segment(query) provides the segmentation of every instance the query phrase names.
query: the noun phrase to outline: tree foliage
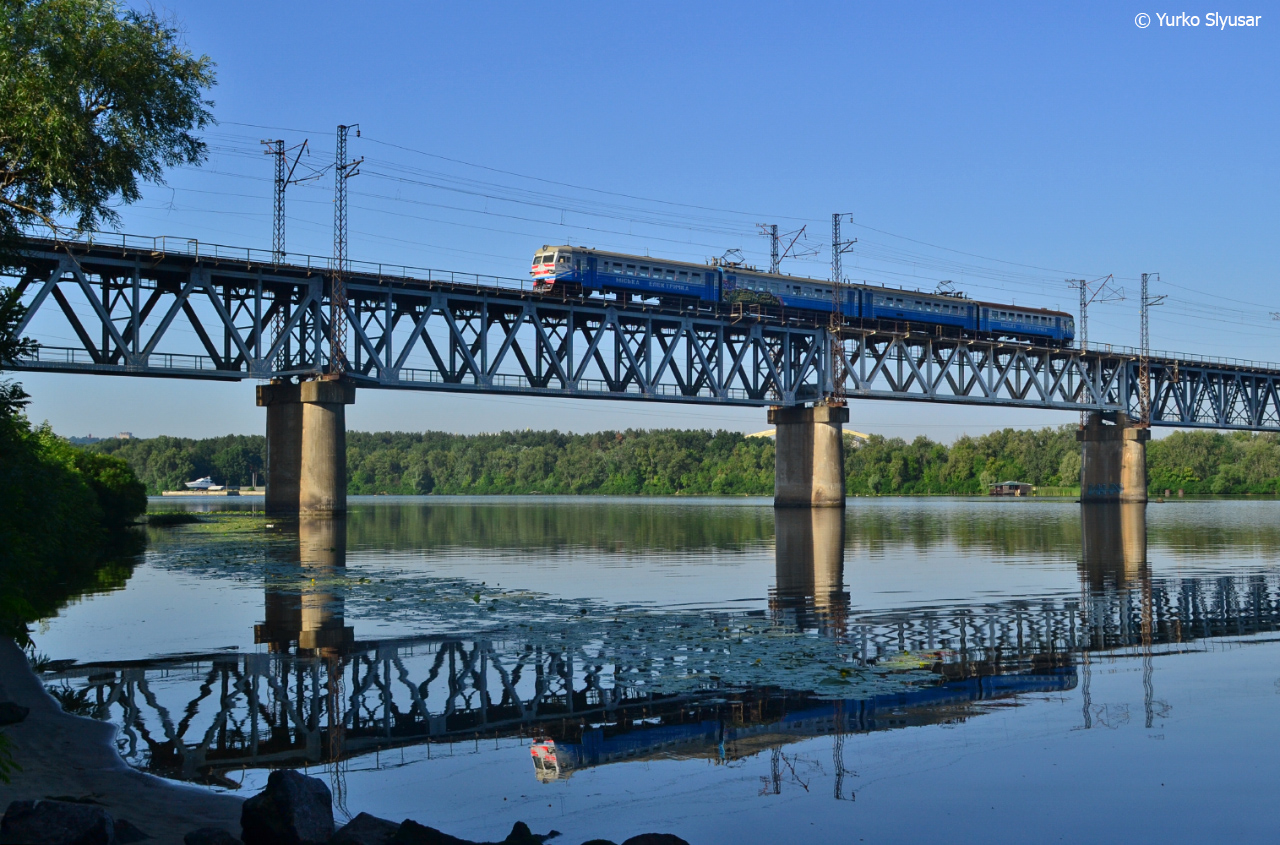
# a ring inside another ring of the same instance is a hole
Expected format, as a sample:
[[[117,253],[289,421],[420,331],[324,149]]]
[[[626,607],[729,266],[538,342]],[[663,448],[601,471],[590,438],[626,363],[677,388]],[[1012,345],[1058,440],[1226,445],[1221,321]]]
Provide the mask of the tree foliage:
[[[265,477],[266,442],[264,436],[228,436],[196,440],[164,436],[148,439],[106,440],[87,445],[86,449],[96,453],[115,456],[126,462],[143,484],[148,495],[158,495],[167,490],[184,489],[184,482],[211,475],[218,483],[236,486],[247,486],[255,480],[263,484]]]
[[[49,615],[69,596],[114,577],[114,571],[102,564],[129,543],[121,530],[146,510],[146,501],[142,485],[122,459],[84,452],[53,434],[48,425],[32,428],[21,414],[0,418],[0,634],[22,637],[25,623]]]
[[[628,430],[581,434],[530,431],[480,435],[390,432],[348,432],[348,492],[352,494],[438,494],[771,495],[774,481],[774,445],[772,440],[723,431],[673,430]],[[963,436],[949,446],[920,437],[912,441],[875,435],[863,443],[847,437],[845,468],[847,493],[855,495],[985,494],[992,483],[1013,479],[1039,486],[1078,486],[1081,458],[1074,425],[1034,430],[1006,429],[978,437]],[[1182,489],[1189,493],[1280,493],[1280,436],[1272,434],[1177,432],[1148,444],[1148,460],[1151,492]],[[205,474],[232,486],[265,480],[265,437],[228,436],[201,440],[168,437],[98,442],[88,448],[123,458],[154,495]]]
[[[961,436],[949,448],[922,436],[909,443],[901,439],[873,435],[864,444],[846,452],[846,488],[849,493],[861,495],[963,494],[985,494],[991,485],[1001,481],[1016,480],[1042,486],[1076,486],[1079,482],[1079,445],[1076,441],[1073,426],[1034,430],[1003,429],[980,437]]]
[[[113,0],[0,0],[4,12],[0,16],[0,238],[11,237],[28,226],[42,224],[55,229],[59,218],[69,218],[83,231],[118,219],[110,204],[116,198],[128,204],[140,197],[139,180],[161,183],[164,168],[203,161],[206,145],[193,133],[212,122],[211,104],[202,93],[214,83],[213,61],[188,51],[175,24],[154,12],[128,9]]]
[[[17,328],[26,311],[16,290],[0,288],[0,369],[10,364],[17,358],[35,348],[36,344],[32,339],[18,337]],[[0,418],[10,417],[19,412],[27,405],[28,396],[18,383],[8,380],[0,380]]]

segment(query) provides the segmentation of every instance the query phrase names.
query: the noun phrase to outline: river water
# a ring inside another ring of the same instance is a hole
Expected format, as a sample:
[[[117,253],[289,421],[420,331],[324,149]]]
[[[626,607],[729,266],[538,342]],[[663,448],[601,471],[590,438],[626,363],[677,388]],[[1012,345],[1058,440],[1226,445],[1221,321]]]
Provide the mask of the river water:
[[[218,790],[256,791],[272,767],[296,766],[330,783],[340,816],[365,811],[397,820],[408,817],[470,839],[501,839],[515,820],[563,832],[565,844],[665,830],[696,843],[822,841],[1273,841],[1280,732],[1280,502],[1179,500],[1142,506],[1089,506],[1046,500],[854,499],[846,511],[774,511],[767,499],[356,498],[346,521],[277,522],[256,514],[225,514],[196,525],[148,529],[148,547],[122,588],[80,597],[34,632],[38,650],[54,660],[45,682],[72,710],[117,723],[120,753],[138,768]],[[196,511],[253,507],[243,500],[182,503]]]

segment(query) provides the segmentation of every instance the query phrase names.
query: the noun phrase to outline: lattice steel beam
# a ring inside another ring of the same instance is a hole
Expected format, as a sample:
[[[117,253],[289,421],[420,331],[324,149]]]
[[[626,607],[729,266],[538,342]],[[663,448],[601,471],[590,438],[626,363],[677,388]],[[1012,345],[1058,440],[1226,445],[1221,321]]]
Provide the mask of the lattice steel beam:
[[[554,296],[532,291],[529,281],[355,263],[346,277],[345,344],[349,377],[364,387],[761,406],[794,404],[825,399],[879,399],[1139,414],[1139,350],[1096,347],[1086,351],[938,335],[930,330],[835,324],[802,311],[776,315],[745,313],[711,303],[659,303],[621,298]],[[327,259],[302,258],[303,263],[275,264],[273,254],[182,241],[120,237],[120,244],[28,241],[25,264],[15,277],[29,311],[20,329],[41,347],[13,367],[22,370],[222,379],[311,377],[330,369],[332,267]],[[1280,366],[1157,356],[1149,358],[1152,425],[1280,431]]]

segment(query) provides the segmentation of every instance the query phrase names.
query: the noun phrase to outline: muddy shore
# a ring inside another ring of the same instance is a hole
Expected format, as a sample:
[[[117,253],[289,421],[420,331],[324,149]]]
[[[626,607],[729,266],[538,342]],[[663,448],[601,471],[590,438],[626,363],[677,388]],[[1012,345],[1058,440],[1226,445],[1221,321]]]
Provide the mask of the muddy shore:
[[[14,800],[53,798],[91,799],[101,805],[115,818],[128,820],[150,836],[157,845],[181,845],[185,833],[201,827],[219,827],[236,833],[240,828],[241,799],[178,784],[133,770],[119,757],[114,748],[115,727],[107,723],[64,713],[32,672],[24,654],[11,639],[0,639],[0,701],[11,701],[31,709],[24,722],[2,728],[12,744],[13,757],[23,770],[14,774],[10,784],[0,783],[0,812]]]

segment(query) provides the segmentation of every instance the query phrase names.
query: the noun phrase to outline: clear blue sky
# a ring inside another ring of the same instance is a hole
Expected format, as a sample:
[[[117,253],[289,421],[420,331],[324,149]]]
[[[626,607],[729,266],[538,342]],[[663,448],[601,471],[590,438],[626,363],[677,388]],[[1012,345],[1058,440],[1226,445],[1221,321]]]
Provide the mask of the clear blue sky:
[[[930,289],[946,278],[973,295],[1077,310],[1063,278],[1115,275],[1131,298],[1090,310],[1091,341],[1137,345],[1136,277],[1159,271],[1170,302],[1153,313],[1153,348],[1280,361],[1277,219],[1277,94],[1280,3],[1234,5],[1223,13],[1261,15],[1258,28],[1217,30],[1201,27],[1161,27],[1150,0],[1086,4],[646,3],[582,4],[169,2],[160,6],[183,24],[190,46],[219,65],[209,163],[179,171],[123,213],[123,231],[270,247],[270,171],[259,138],[311,139],[316,167],[332,161],[335,123],[361,123],[350,151],[369,160],[351,187],[352,257],[522,277],[542,243],[570,242],[700,260],[736,247],[767,264],[767,246],[752,224],[776,221],[785,231],[806,224],[816,258],[783,264],[788,272],[827,277],[831,212],[851,212],[859,244],[844,263],[848,276]],[[263,430],[251,383],[237,386],[45,375],[25,377],[35,417],[65,434],[206,435]],[[582,401],[508,400],[366,390],[349,414],[351,428],[477,431],[510,428],[724,427],[752,431],[765,428],[764,412]],[[963,432],[1069,422],[1073,415],[855,402],[851,428],[949,440]],[[330,254],[332,178],[289,192],[289,251]],[[1154,19],[1145,30],[1134,23],[1141,11]]]

